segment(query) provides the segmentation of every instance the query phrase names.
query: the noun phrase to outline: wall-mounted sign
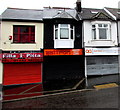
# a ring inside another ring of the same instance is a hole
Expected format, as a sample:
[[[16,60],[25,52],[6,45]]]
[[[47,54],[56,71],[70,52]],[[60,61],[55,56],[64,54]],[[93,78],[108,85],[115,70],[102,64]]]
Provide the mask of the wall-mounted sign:
[[[51,56],[64,55],[83,55],[83,49],[44,49],[44,56]]]
[[[116,48],[85,48],[85,53],[86,57],[88,55],[118,55],[118,50],[120,49]]]
[[[2,53],[2,62],[38,62],[43,61],[43,53]]]

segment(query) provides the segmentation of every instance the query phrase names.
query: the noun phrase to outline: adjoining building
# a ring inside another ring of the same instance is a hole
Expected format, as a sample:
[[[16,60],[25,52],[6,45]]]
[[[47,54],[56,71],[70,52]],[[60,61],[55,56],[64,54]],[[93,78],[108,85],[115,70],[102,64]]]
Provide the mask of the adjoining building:
[[[44,81],[47,82],[55,81],[56,85],[58,83],[56,82],[62,83],[67,80],[72,81],[76,79],[79,79],[79,81],[83,79],[84,79],[84,58],[82,34],[82,22],[81,18],[78,13],[80,13],[81,9],[81,2],[77,2],[77,9],[55,7],[51,8],[50,7],[46,7],[43,12],[44,30],[44,74]]]
[[[86,77],[92,75],[103,75],[114,74],[118,74],[118,47],[117,49],[118,44],[117,31],[117,26],[116,19],[108,14],[105,9],[99,9],[83,8],[82,11],[83,27],[84,32],[83,36],[84,38],[85,56],[86,67],[85,71]]]
[[[118,7],[119,8],[108,8],[106,7],[105,9],[108,13],[109,14],[116,19],[117,24],[117,28],[118,40],[118,54],[119,68],[119,75],[120,73],[120,5],[119,7],[120,3],[120,1]]]
[[[1,81],[3,85],[15,85],[20,84],[37,83],[41,83],[42,81],[42,72],[43,52],[43,31],[42,10],[32,10],[24,9],[8,8],[2,13],[1,32],[1,42],[2,56],[2,60],[0,64],[0,72],[1,70],[0,77],[0,83]]]

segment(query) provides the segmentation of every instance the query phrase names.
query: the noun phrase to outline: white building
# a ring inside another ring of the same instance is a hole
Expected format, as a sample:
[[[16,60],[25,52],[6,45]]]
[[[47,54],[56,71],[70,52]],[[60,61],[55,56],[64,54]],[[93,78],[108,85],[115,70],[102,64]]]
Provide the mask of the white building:
[[[117,29],[118,33],[117,31],[118,35],[118,51],[119,59],[118,57],[119,61],[119,75],[120,73],[120,7],[117,8],[119,9],[115,8],[105,8],[106,12],[108,12],[111,16],[115,18],[117,22]],[[120,3],[120,2],[119,1],[119,3]],[[120,5],[119,4],[119,6],[120,6]]]
[[[113,74],[117,74],[118,72],[118,50],[117,45],[118,47],[117,30],[117,26],[116,19],[108,14],[104,9],[89,9],[83,8],[82,13],[83,24],[83,28],[84,32],[83,33],[84,41],[85,53],[86,71],[85,73],[87,78],[87,75],[100,75]]]

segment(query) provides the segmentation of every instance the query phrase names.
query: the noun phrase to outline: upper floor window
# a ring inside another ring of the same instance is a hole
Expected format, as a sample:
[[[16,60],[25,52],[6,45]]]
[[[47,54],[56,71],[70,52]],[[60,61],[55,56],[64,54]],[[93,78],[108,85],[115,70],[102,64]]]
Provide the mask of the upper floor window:
[[[74,26],[69,24],[56,24],[54,27],[54,39],[60,39],[58,40],[63,39],[74,39]]]
[[[13,28],[13,43],[35,43],[35,26],[24,26],[18,25],[14,25]]]
[[[93,24],[92,27],[92,39],[95,40],[110,40],[110,24],[103,24],[99,23],[101,24]]]

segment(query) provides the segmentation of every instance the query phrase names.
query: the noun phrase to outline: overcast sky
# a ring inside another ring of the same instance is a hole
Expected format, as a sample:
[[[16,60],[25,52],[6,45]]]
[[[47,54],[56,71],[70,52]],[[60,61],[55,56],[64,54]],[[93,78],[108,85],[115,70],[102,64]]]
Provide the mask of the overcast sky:
[[[42,8],[47,6],[56,7],[67,7],[74,8],[75,6],[75,4],[77,0],[0,0],[0,13],[4,11],[7,7],[18,8],[33,9],[42,9]],[[93,8],[100,8],[107,7],[116,8],[118,7],[118,3],[120,0],[81,0],[82,2],[82,7]]]

